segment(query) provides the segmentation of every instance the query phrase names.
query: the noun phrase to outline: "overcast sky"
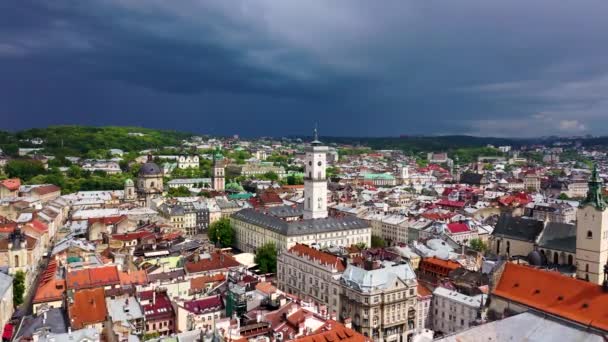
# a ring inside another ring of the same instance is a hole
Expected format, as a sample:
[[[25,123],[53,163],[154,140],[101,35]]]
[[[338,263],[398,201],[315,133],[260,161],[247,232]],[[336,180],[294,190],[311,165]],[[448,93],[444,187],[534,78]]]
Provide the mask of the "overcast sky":
[[[469,134],[491,136],[516,136],[608,134],[608,0],[589,1],[521,0],[496,1],[480,0],[359,0],[100,0],[96,1],[56,0],[0,1],[0,129],[16,129],[54,124],[135,125],[158,128],[171,128],[211,134],[276,135],[309,134],[316,121],[322,135],[347,136],[382,136],[406,134]]]

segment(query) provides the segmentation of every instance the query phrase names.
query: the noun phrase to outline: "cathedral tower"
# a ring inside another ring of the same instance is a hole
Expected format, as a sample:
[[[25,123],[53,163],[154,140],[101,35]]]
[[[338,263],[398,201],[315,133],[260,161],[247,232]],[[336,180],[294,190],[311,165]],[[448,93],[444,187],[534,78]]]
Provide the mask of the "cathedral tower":
[[[597,166],[594,166],[591,178],[589,182],[589,189],[586,198],[582,202],[577,212],[576,233],[576,255],[577,277],[598,284],[602,284],[604,277],[604,266],[608,261],[608,210],[606,210],[606,203],[603,197],[603,182],[598,173]]]
[[[214,160],[213,167],[213,189],[216,191],[224,191],[225,187],[225,169],[223,157],[218,147],[213,156],[213,162]]]
[[[314,134],[314,139],[306,150],[305,164],[304,193],[305,199],[303,217],[307,219],[325,218],[328,216],[327,205],[327,189],[326,166],[326,154],[328,151],[328,146],[322,146],[322,144],[318,139],[318,133],[315,127]]]

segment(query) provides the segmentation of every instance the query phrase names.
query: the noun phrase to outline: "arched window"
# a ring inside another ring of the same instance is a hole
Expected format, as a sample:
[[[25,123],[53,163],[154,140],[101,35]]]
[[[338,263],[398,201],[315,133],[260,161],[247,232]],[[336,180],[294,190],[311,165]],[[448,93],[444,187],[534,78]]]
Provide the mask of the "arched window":
[[[569,266],[573,265],[573,257],[572,255],[568,255],[568,265],[571,265]]]
[[[588,231],[587,232],[587,238],[589,239],[593,238],[593,234],[591,230],[590,230]]]
[[[586,264],[586,266],[585,271],[588,272],[589,272],[589,264]]]
[[[150,184],[150,187],[153,188],[155,187],[155,183],[153,180]]]
[[[553,259],[554,259],[553,262],[555,264],[559,264],[559,257],[557,252],[554,252]]]
[[[19,267],[19,257],[20,256],[16,255],[14,257],[14,267]]]

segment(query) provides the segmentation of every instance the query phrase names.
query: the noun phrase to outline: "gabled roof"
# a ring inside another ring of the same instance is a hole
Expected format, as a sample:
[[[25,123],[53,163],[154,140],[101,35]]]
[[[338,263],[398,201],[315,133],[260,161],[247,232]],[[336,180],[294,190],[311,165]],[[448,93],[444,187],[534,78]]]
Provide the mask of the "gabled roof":
[[[78,289],[111,286],[120,284],[120,278],[116,266],[105,266],[101,267],[78,270],[68,272],[66,276],[67,287],[70,289]]]
[[[608,306],[608,293],[603,291],[601,286],[588,282],[564,276],[557,272],[546,271],[526,266],[511,263],[507,263],[500,279],[492,294],[578,323],[600,329],[608,332],[608,316],[605,311]]]
[[[505,214],[500,216],[492,235],[501,237],[530,242],[534,242],[543,229],[544,225],[542,221],[520,217],[515,217]]]
[[[544,229],[538,244],[542,248],[554,250],[558,250],[572,253],[576,253],[576,226],[572,224],[553,222],[548,222]]]

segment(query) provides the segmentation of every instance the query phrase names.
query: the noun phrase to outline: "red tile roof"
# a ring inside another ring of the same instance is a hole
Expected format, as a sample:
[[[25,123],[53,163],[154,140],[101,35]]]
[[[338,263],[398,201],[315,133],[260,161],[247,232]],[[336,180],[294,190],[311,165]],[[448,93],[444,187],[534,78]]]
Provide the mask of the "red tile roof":
[[[19,178],[13,178],[11,179],[7,179],[0,181],[0,185],[6,188],[10,191],[15,191],[19,190],[20,186],[21,186],[21,182]]]
[[[154,236],[154,232],[144,231],[139,231],[137,232],[133,232],[121,234],[114,234],[110,237],[114,240],[123,241],[128,241],[139,240],[150,236]]]
[[[465,202],[459,201],[453,201],[445,199],[442,199],[435,203],[436,205],[443,206],[453,208],[464,208],[465,204]]]
[[[453,234],[463,233],[468,232],[470,232],[470,230],[466,223],[455,222],[453,223],[446,224],[449,231]]]
[[[62,300],[64,294],[66,290],[65,280],[55,276],[58,268],[58,264],[56,260],[51,260],[44,271],[41,273],[39,284],[33,300],[34,303],[41,303]]]
[[[55,185],[51,184],[49,185],[44,185],[33,188],[32,191],[39,195],[44,195],[55,192],[60,192],[61,188]]]
[[[257,290],[265,294],[270,295],[276,292],[277,290],[278,289],[269,282],[261,282],[257,284],[256,285],[256,290]]]
[[[106,225],[113,225],[121,222],[126,219],[127,219],[127,215],[122,215],[118,216],[102,217],[89,218],[88,220],[88,224],[90,225],[94,223],[102,223]]]
[[[304,244],[297,244],[289,249],[289,253],[295,254],[299,256],[306,256],[324,265],[333,267],[337,270],[342,272],[346,269],[340,258],[334,255],[320,251],[309,246]]]
[[[190,279],[190,287],[193,292],[199,291],[207,287],[208,284],[211,283],[213,284],[225,281],[226,277],[225,278],[224,274],[219,273],[221,274],[217,274],[210,276],[202,276]]]
[[[325,324],[318,329],[312,334],[291,340],[293,342],[371,342],[372,340],[357,332],[352,329],[345,327],[344,325],[333,320],[327,320]]]
[[[124,272],[119,272],[120,283],[122,286],[129,285],[146,285],[149,283],[146,271],[144,270],[136,270],[138,271]]]
[[[419,297],[423,297],[432,296],[432,292],[425,286],[419,283],[418,282],[417,289],[418,295]]]
[[[545,271],[526,266],[511,263],[507,263],[501,277],[493,294],[500,297],[585,325],[608,331],[608,316],[606,312],[608,305],[608,293],[603,291],[601,286],[588,282],[564,276],[557,272]]]
[[[157,291],[154,298],[154,290],[150,290],[148,291],[144,291],[139,293],[141,300],[148,300],[149,304],[143,306],[143,309],[146,320],[163,320],[170,319],[175,317],[175,315],[171,301],[165,292]]]
[[[449,260],[445,260],[434,257],[429,257],[431,258],[425,258],[422,260],[422,264],[426,264],[446,268],[450,270],[454,270],[462,267],[462,265],[457,262]]]
[[[120,284],[120,278],[116,266],[106,266],[102,267],[78,270],[68,272],[66,276],[67,287],[70,289],[78,289],[100,287],[111,286]]]
[[[105,293],[103,288],[95,288],[75,291],[73,295],[73,302],[68,307],[68,314],[71,326],[74,329],[80,329],[84,328],[88,325],[99,323],[106,321],[107,315],[107,309],[105,299]]]
[[[184,302],[184,307],[186,310],[195,314],[199,314],[213,312],[220,310],[223,310],[223,302],[220,296],[216,294],[216,296],[207,297],[201,299]]]
[[[212,271],[221,270],[240,266],[241,264],[235,260],[233,256],[225,253],[219,252],[215,252],[217,253],[212,253],[210,258],[202,258],[198,261],[187,261],[184,268],[188,273],[196,273]]]
[[[0,233],[12,233],[15,229],[17,227],[17,223],[3,216],[0,216]]]

